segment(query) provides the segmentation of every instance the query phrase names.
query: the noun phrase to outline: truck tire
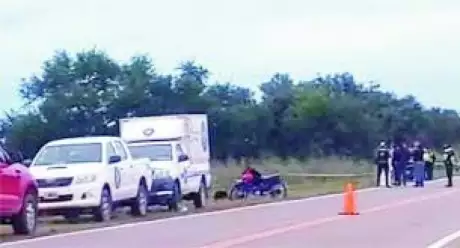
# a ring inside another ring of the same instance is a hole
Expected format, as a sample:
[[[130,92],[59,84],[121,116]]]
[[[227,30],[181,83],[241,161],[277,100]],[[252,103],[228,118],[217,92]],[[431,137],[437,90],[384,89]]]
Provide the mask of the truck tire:
[[[193,201],[195,208],[200,209],[198,208],[203,208],[206,204],[207,197],[206,186],[204,182],[202,181],[201,181],[198,192],[193,195]]]
[[[28,191],[24,197],[22,206],[20,212],[16,215],[13,216],[12,221],[12,225],[14,233],[20,235],[30,235],[34,233],[36,229],[37,223],[38,203],[37,194],[32,191]]]
[[[137,195],[131,207],[131,215],[136,216],[145,216],[147,215],[148,205],[148,200],[147,193],[148,191],[146,185],[140,182]]]
[[[110,221],[112,217],[113,205],[112,199],[110,191],[106,188],[104,187],[101,193],[101,197],[100,204],[94,211],[94,219],[98,222],[103,222]]]
[[[179,211],[179,206],[181,202],[181,192],[179,183],[175,182],[174,185],[173,189],[173,193],[170,200],[168,202],[168,210],[171,211],[175,212]]]

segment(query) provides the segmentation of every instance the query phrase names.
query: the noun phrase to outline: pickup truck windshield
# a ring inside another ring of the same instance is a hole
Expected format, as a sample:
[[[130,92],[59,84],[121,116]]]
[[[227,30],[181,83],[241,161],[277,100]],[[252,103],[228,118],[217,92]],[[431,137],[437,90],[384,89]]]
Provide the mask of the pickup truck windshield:
[[[172,146],[169,144],[148,144],[146,145],[131,145],[128,147],[131,153],[134,158],[148,158],[152,161],[171,161],[172,159]]]
[[[33,166],[42,166],[60,164],[68,164],[91,163],[98,163],[102,162],[102,143],[88,143],[86,144],[76,144],[54,145],[45,147],[39,154]]]

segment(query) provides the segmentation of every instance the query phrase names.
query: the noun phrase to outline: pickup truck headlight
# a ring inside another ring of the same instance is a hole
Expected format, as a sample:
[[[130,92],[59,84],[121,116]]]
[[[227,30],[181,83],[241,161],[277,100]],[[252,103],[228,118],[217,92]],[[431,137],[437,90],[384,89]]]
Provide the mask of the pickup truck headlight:
[[[92,174],[90,175],[84,175],[78,176],[75,178],[75,182],[76,184],[89,183],[96,181],[97,178],[96,175]]]
[[[160,169],[154,169],[152,173],[153,175],[153,179],[162,179],[171,177],[171,175],[169,171],[168,170]]]

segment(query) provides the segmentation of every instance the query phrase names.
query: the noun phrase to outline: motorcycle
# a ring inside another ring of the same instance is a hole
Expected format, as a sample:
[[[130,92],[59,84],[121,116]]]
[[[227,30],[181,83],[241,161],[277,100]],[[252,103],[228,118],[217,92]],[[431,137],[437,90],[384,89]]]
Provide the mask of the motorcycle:
[[[287,184],[283,178],[278,174],[273,174],[269,175],[262,175],[260,179],[249,182],[243,177],[239,179],[235,180],[230,189],[228,194],[229,200],[242,199],[247,199],[250,195],[262,197],[263,196],[269,196],[274,199],[283,199],[287,197]]]

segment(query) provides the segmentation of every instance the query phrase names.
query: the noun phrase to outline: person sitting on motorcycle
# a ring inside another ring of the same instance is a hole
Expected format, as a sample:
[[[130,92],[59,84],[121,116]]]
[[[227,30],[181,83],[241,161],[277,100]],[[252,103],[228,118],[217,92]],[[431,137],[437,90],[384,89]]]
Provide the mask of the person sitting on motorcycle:
[[[242,171],[242,176],[243,182],[247,183],[256,184],[259,182],[260,182],[261,177],[262,177],[260,172],[248,165],[247,165],[243,172]]]

